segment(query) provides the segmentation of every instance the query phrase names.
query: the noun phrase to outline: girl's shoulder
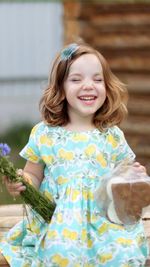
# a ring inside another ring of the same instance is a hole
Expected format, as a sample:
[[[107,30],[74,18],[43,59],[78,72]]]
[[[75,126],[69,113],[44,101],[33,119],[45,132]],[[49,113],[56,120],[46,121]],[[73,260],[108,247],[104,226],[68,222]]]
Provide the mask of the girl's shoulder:
[[[32,130],[31,131],[31,137],[32,135],[36,136],[34,135],[40,135],[40,134],[44,135],[42,134],[47,133],[51,131],[55,131],[55,128],[57,127],[53,127],[47,124],[43,121],[40,122],[33,126]]]
[[[117,144],[124,142],[125,140],[124,132],[117,126],[113,126],[109,128],[108,128],[106,136],[107,140],[111,140],[109,139],[113,140],[111,139],[115,140],[115,142],[119,143]]]
[[[107,131],[108,133],[109,134],[121,136],[124,136],[124,134],[122,130],[117,126],[115,126],[117,125],[113,126],[107,129],[109,130]]]

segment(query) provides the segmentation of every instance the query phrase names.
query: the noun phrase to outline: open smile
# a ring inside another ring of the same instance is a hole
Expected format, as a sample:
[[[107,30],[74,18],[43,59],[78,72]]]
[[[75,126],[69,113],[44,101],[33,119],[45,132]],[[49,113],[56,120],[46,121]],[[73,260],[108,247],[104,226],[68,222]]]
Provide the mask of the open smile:
[[[86,101],[91,101],[96,99],[97,97],[93,95],[89,95],[87,96],[81,96],[77,97],[81,100]]]
[[[81,101],[82,101],[83,104],[88,105],[93,105],[94,104],[96,99],[97,99],[97,96],[93,95],[83,95],[85,96],[80,96],[77,98]]]

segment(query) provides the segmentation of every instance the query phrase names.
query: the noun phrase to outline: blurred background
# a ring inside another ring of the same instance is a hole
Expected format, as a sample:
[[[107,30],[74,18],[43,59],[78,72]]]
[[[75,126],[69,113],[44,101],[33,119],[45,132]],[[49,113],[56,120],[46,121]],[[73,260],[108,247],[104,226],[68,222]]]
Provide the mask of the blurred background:
[[[40,120],[40,115],[38,107],[39,101],[45,85],[46,85],[49,72],[53,59],[65,43],[71,42],[78,38],[81,38],[99,50],[105,57],[109,63],[113,72],[127,85],[129,92],[129,115],[127,119],[121,126],[125,134],[127,141],[136,154],[138,161],[145,165],[150,175],[150,0],[90,0],[58,1],[22,0],[0,1],[0,142],[6,142],[12,147],[11,158],[18,168],[23,167],[25,162],[19,157],[18,153],[26,143],[32,126]],[[0,183],[0,204],[14,203],[13,198],[8,195],[3,185]],[[20,202],[20,198],[14,202]]]

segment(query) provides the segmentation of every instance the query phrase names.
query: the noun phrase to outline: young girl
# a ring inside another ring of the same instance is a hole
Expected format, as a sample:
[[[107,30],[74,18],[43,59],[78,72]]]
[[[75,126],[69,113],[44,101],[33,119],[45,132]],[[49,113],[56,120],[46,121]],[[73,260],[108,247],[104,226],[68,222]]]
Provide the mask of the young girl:
[[[117,126],[123,119],[127,111],[125,103],[127,93],[123,85],[112,73],[105,59],[98,51],[87,45],[74,43],[65,47],[55,59],[49,79],[49,84],[41,100],[40,104],[43,121],[37,124],[32,130],[28,143],[20,153],[27,161],[23,173],[29,175],[34,185],[47,196],[55,201],[57,205],[53,217],[49,223],[42,222],[33,215],[19,223],[1,240],[0,251],[12,267],[34,266],[53,267],[97,267],[101,266],[110,267],[135,267],[144,266],[148,253],[148,248],[141,221],[133,228],[128,230],[122,225],[118,225],[100,216],[100,212],[94,197],[95,190],[101,183],[101,177],[110,173],[115,166],[125,159],[133,160],[135,156],[125,140],[123,133]],[[7,187],[10,193],[15,196],[25,189],[20,183],[11,185],[5,177]],[[136,162],[133,166],[139,172],[143,172],[145,168]]]

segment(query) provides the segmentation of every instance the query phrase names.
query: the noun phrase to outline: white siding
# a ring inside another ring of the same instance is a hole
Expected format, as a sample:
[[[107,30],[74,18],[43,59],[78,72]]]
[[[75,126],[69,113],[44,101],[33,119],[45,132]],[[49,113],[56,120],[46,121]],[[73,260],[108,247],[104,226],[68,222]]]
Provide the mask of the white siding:
[[[21,121],[39,121],[38,103],[42,92],[43,82],[47,79],[51,63],[55,55],[60,49],[62,47],[63,39],[63,30],[62,21],[63,11],[62,4],[54,2],[49,3],[45,2],[46,3],[0,3],[0,123],[0,132],[7,128],[15,120],[16,122]]]

